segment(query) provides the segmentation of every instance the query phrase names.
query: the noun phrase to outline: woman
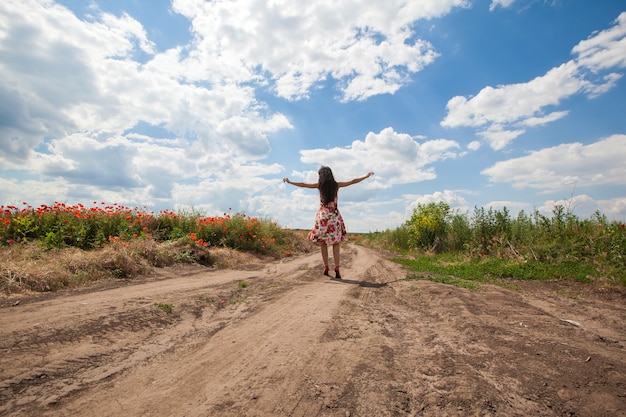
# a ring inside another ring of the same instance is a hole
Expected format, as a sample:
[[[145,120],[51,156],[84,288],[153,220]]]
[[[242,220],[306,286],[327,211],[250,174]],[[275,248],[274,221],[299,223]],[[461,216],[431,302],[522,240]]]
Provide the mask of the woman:
[[[346,230],[344,221],[337,207],[338,195],[338,188],[345,187],[361,182],[375,173],[372,172],[346,182],[339,182],[335,181],[332,171],[328,166],[322,166],[318,172],[318,183],[312,183],[294,182],[285,177],[283,181],[292,185],[305,188],[318,188],[320,196],[320,207],[315,217],[314,226],[308,234],[308,239],[319,242],[324,265],[324,275],[329,276],[328,255],[328,245],[332,245],[333,251],[335,278],[342,279],[339,268],[340,262],[340,243],[346,241]]]

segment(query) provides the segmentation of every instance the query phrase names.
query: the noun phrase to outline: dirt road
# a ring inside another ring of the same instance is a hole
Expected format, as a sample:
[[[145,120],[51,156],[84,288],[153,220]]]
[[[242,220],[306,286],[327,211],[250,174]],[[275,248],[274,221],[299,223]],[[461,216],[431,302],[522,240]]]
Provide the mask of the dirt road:
[[[428,281],[407,281],[405,271],[375,251],[350,244],[343,249],[343,281],[321,276],[318,253],[232,270],[188,268],[168,269],[140,280],[51,295],[1,299],[0,314],[0,416],[525,416],[626,416],[626,292],[579,284],[516,282],[503,286],[485,285],[473,291]]]

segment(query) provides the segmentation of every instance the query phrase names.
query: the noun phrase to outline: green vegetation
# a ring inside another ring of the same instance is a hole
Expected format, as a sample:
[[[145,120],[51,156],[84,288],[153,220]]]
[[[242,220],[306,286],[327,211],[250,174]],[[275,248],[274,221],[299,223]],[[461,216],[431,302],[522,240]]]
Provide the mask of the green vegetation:
[[[71,205],[56,202],[53,206],[43,205],[36,208],[24,203],[21,209],[15,206],[0,206],[0,245],[9,245],[30,241],[37,241],[47,248],[74,247],[85,250],[98,249],[109,243],[128,242],[139,239],[153,239],[159,242],[165,242],[183,239],[202,247],[226,247],[239,250],[281,256],[287,251],[292,249],[293,234],[279,227],[275,222],[248,216],[242,213],[229,214],[225,213],[221,216],[205,216],[194,211],[181,213],[165,210],[156,214],[137,207],[133,208],[94,202],[94,206],[88,207],[81,204]]]
[[[427,276],[416,274],[407,276],[407,280],[427,280],[446,284],[468,289],[471,290],[475,290],[479,288],[479,285],[470,280],[460,279],[453,276],[445,276],[441,275],[431,276]],[[415,290],[414,287],[410,289]]]
[[[0,206],[0,255],[3,261],[0,271],[0,291],[6,293],[32,291],[52,291],[79,286],[105,278],[126,278],[147,273],[153,268],[180,263],[216,264],[215,255],[228,250],[228,257],[237,265],[249,261],[245,254],[279,257],[310,250],[305,231],[293,231],[280,228],[275,222],[248,216],[242,213],[206,216],[194,211],[175,213],[171,211],[151,212],[143,209],[94,203],[93,207],[60,203],[35,208],[23,202],[23,207]],[[597,280],[626,286],[626,228],[623,222],[609,221],[600,211],[583,220],[557,205],[550,217],[535,212],[529,215],[523,211],[513,218],[506,208],[499,210],[475,208],[471,215],[454,212],[444,202],[417,205],[408,221],[396,229],[350,237],[362,244],[403,254],[397,260],[416,272],[412,277],[436,280],[470,288],[481,282],[504,278],[549,280],[572,279],[585,282]],[[245,289],[249,284],[242,280],[237,286]]]
[[[59,203],[50,206],[42,205],[36,208],[24,203],[22,208],[14,206],[0,206],[0,255],[3,259],[0,275],[0,291],[7,293],[31,291],[51,291],[74,287],[107,278],[127,278],[147,273],[154,267],[162,267],[179,263],[225,266],[215,257],[222,253],[226,263],[236,263],[254,256],[282,257],[310,249],[310,243],[297,232],[280,228],[275,222],[248,216],[242,213],[206,216],[194,211],[176,213],[167,210],[156,213],[141,209],[95,202],[92,207]]]
[[[173,308],[174,307],[170,304],[159,302],[155,302],[155,304],[154,305],[165,312],[169,314],[172,313]]]
[[[396,229],[364,235],[360,242],[368,246],[391,249],[410,256],[396,259],[412,270],[475,281],[486,281],[502,278],[553,280],[566,278],[585,282],[594,279],[603,279],[614,284],[626,285],[626,227],[623,222],[609,221],[603,213],[597,212],[588,219],[581,219],[559,206],[555,207],[550,218],[536,211],[530,215],[522,211],[514,218],[506,208],[499,210],[476,208],[471,216],[452,212],[447,204],[441,202],[417,206],[408,221]]]

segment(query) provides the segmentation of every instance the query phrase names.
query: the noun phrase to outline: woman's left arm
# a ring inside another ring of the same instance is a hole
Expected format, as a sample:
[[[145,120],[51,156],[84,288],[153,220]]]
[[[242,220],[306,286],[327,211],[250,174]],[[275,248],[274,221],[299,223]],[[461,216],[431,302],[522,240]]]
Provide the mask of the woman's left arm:
[[[338,186],[340,187],[344,187],[352,185],[360,182],[368,178],[372,175],[374,175],[374,173],[372,172],[368,172],[367,174],[361,177],[355,178],[349,181],[343,182],[338,182]]]

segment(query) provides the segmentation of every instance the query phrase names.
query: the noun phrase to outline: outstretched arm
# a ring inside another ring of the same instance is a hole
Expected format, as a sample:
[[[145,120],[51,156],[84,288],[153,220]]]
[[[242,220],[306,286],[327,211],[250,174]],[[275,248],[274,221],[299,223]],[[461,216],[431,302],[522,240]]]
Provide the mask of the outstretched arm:
[[[349,181],[343,182],[338,182],[339,187],[344,187],[352,185],[360,182],[368,178],[375,173],[371,172],[368,172],[367,174],[361,177],[356,178]]]
[[[318,188],[318,184],[316,183],[310,183],[296,182],[290,181],[287,177],[283,178],[283,182],[285,182],[292,185],[305,188]]]

